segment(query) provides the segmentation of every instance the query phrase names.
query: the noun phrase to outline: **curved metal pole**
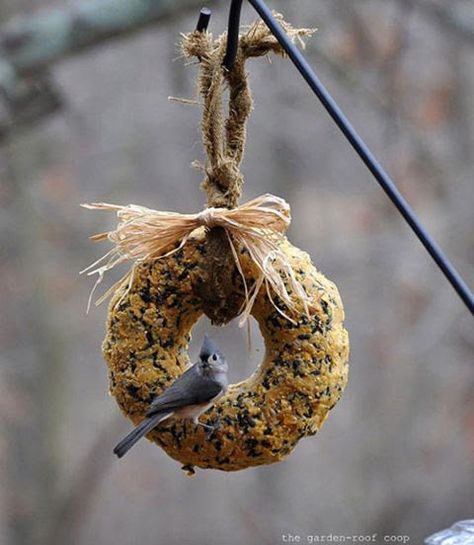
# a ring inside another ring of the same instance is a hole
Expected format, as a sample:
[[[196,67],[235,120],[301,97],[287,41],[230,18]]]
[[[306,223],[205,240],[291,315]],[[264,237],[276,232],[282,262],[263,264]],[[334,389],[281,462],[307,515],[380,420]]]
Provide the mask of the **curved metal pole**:
[[[263,0],[248,0],[268,26],[310,87],[368,168],[434,260],[470,311],[474,315],[474,296],[459,273],[419,220],[414,211],[402,195],[394,183],[349,121],[317,76],[298,48],[292,43]]]
[[[207,31],[209,24],[211,16],[211,10],[205,7],[204,6],[201,10],[196,28],[196,31],[201,32]]]

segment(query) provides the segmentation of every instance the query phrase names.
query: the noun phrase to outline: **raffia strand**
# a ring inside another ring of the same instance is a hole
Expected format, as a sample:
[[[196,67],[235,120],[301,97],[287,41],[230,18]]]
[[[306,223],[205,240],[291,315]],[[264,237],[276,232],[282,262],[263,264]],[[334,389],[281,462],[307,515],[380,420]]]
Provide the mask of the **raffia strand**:
[[[90,275],[97,275],[97,280],[89,299],[88,310],[95,290],[102,281],[106,273],[124,262],[133,262],[132,268],[101,297],[96,302],[97,306],[112,294],[126,286],[122,299],[132,287],[135,266],[141,263],[149,262],[169,256],[183,248],[195,230],[202,228],[221,227],[225,229],[237,268],[243,279],[245,293],[240,322],[241,326],[247,321],[259,290],[265,284],[269,298],[277,310],[290,321],[294,321],[292,316],[305,312],[308,316],[313,308],[313,303],[296,277],[286,254],[281,251],[280,244],[291,222],[290,207],[284,199],[267,193],[233,209],[221,208],[208,208],[196,214],[186,214],[155,210],[132,204],[125,206],[102,203],[82,204],[86,209],[111,211],[116,213],[119,221],[116,229],[95,235],[90,238],[95,241],[110,240],[115,246],[106,254],[81,272]],[[249,289],[239,256],[239,248],[246,248],[259,273]],[[287,313],[274,302],[274,294],[278,297],[287,309]]]

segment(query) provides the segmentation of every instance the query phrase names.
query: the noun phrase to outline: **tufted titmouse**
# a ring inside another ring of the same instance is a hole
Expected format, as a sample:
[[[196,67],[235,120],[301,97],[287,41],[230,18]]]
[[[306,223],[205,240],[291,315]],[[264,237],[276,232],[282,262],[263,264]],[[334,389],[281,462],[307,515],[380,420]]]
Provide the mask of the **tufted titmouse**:
[[[120,458],[125,455],[132,446],[142,437],[151,431],[167,418],[176,417],[191,419],[197,424],[212,431],[212,427],[199,422],[198,417],[212,406],[214,402],[224,394],[228,385],[227,373],[228,367],[225,357],[213,342],[206,335],[199,356],[199,361],[186,370],[183,374],[174,381],[172,385],[154,400],[146,414],[146,418],[114,448],[114,453]]]

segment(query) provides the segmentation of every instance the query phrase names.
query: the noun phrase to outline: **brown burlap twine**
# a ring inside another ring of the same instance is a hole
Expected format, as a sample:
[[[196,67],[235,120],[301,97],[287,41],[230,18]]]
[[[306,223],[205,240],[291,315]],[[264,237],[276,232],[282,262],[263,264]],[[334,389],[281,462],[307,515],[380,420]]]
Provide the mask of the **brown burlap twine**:
[[[202,186],[206,193],[209,207],[221,207],[232,208],[237,205],[242,193],[243,177],[240,171],[246,140],[246,125],[253,106],[253,102],[245,65],[248,58],[265,56],[272,52],[283,57],[285,52],[263,21],[258,21],[248,28],[240,37],[238,51],[232,68],[228,71],[223,65],[227,43],[226,32],[215,40],[210,33],[197,31],[183,36],[181,43],[181,48],[186,58],[195,57],[200,60],[200,70],[198,82],[200,96],[203,100],[202,136],[207,158],[206,164],[202,167],[206,176]],[[274,14],[293,41],[298,39],[302,43],[302,38],[313,34],[314,29],[296,29],[286,22],[280,14]],[[227,117],[224,112],[223,99],[226,89],[229,93]]]
[[[198,81],[200,95],[203,101],[202,136],[207,157],[205,165],[198,165],[206,175],[202,187],[207,195],[208,207],[198,214],[184,214],[159,211],[131,204],[126,206],[101,203],[82,205],[90,209],[114,211],[119,219],[116,229],[91,237],[95,241],[109,240],[115,245],[108,253],[82,272],[97,276],[96,287],[107,272],[124,262],[132,261],[133,267],[99,299],[96,304],[124,287],[126,292],[132,287],[136,265],[165,257],[181,249],[196,229],[206,227],[207,247],[206,258],[201,280],[195,289],[202,302],[201,308],[214,324],[223,325],[242,313],[241,322],[247,320],[258,290],[265,286],[269,295],[272,290],[285,305],[288,312],[310,312],[312,302],[297,279],[286,257],[278,247],[291,221],[289,205],[281,198],[271,195],[264,195],[237,207],[242,191],[243,177],[240,171],[246,140],[246,125],[253,105],[245,63],[248,58],[264,56],[271,52],[284,56],[284,51],[263,22],[256,22],[240,38],[236,59],[231,71],[223,67],[227,38],[225,34],[214,40],[210,33],[196,32],[182,36],[181,48],[186,58],[197,57],[201,63]],[[239,247],[249,253],[258,270],[258,275],[248,285],[239,260]],[[276,13],[279,21],[291,39],[296,40],[312,34],[311,29],[295,29]],[[228,112],[224,114],[224,96],[228,90]],[[236,278],[242,278],[242,290],[236,286]]]
[[[263,21],[257,21],[240,36],[237,54],[231,69],[227,70],[223,65],[227,44],[227,33],[214,40],[210,33],[197,31],[183,36],[181,47],[186,58],[195,57],[201,62],[198,81],[199,93],[203,101],[202,138],[207,157],[205,165],[194,164],[206,173],[202,186],[207,195],[207,206],[218,208],[236,208],[242,193],[243,179],[240,167],[244,154],[246,139],[246,126],[253,107],[253,102],[245,65],[248,58],[265,56],[272,52],[284,57],[285,52]],[[203,302],[203,310],[213,323],[224,324],[237,316],[242,307],[242,294],[237,293],[233,281],[236,265],[225,231],[220,227],[215,227],[207,234],[208,252],[203,283],[196,289]],[[280,14],[275,14],[292,41],[312,34],[312,29],[296,29],[286,22]],[[228,89],[228,112],[224,114],[224,94]]]

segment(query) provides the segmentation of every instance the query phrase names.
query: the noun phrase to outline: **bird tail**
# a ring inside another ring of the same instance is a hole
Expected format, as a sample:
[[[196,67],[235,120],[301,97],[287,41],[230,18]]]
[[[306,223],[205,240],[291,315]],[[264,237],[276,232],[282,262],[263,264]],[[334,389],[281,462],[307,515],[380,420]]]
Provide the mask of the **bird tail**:
[[[166,412],[164,413],[160,413],[146,418],[139,424],[123,439],[117,444],[113,451],[119,458],[123,457],[136,443],[137,441],[148,433],[164,420],[172,414],[171,412]]]

